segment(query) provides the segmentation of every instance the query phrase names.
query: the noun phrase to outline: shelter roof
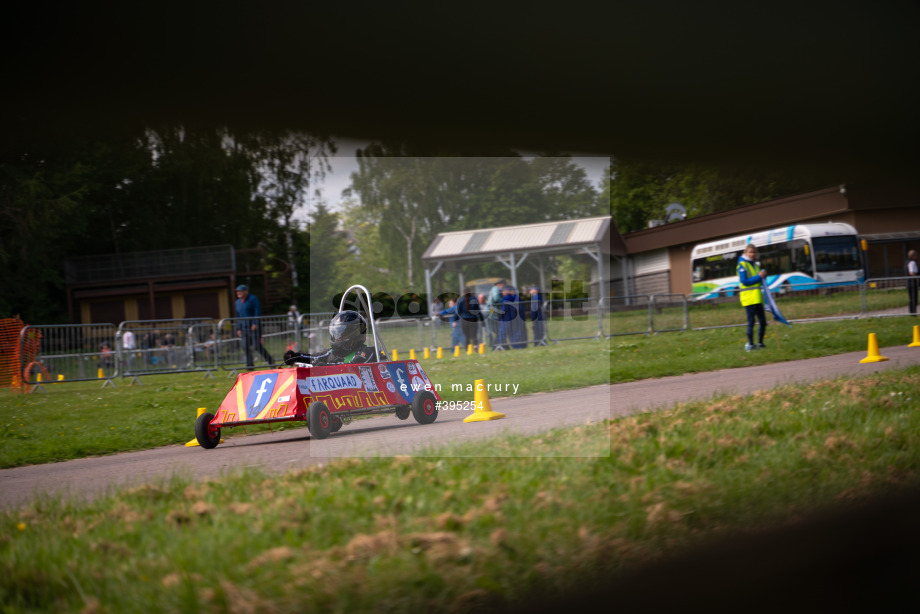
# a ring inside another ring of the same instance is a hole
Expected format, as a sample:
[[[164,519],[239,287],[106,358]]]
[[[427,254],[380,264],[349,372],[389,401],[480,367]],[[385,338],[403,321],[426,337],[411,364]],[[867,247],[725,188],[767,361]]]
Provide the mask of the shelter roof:
[[[474,260],[510,252],[533,253],[561,253],[570,252],[575,248],[600,244],[602,252],[617,255],[625,255],[625,244],[613,225],[611,215],[588,218],[544,222],[501,227],[439,233],[421,258],[426,261],[447,260]]]

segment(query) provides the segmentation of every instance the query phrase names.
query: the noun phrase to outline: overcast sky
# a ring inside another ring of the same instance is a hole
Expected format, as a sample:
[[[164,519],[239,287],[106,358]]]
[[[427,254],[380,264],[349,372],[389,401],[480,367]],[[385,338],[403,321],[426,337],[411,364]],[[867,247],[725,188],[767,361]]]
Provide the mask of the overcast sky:
[[[358,166],[355,154],[356,150],[366,145],[365,142],[337,140],[338,150],[337,155],[329,160],[333,170],[326,175],[325,181],[316,184],[323,190],[323,196],[327,204],[333,209],[338,209],[342,198],[342,193],[350,184],[350,174],[358,170]],[[603,177],[603,171],[609,164],[609,157],[589,156],[584,156],[572,154],[573,160],[585,169],[588,179],[595,188]],[[308,217],[312,202],[307,207],[303,208],[296,217],[304,222]]]

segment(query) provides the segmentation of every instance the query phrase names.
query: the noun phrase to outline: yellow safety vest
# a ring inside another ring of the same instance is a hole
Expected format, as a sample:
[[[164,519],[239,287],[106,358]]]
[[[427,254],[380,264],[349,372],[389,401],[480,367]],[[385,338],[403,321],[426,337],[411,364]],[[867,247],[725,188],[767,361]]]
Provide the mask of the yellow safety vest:
[[[763,298],[761,289],[762,285],[761,279],[757,277],[757,281],[749,285],[740,284],[740,301],[742,306],[754,305],[763,303]],[[740,260],[741,267],[744,267],[748,277],[759,276],[760,269],[757,265],[746,260]]]

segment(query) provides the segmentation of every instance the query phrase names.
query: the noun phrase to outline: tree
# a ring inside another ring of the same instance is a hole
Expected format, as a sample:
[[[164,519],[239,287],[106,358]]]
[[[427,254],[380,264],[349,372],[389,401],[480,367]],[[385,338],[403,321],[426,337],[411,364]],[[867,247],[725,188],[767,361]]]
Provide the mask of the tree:
[[[349,256],[347,239],[339,226],[339,215],[329,210],[325,203],[321,201],[313,207],[308,228],[310,256],[309,261],[310,288],[308,304],[312,313],[329,312],[332,307],[331,299],[338,292],[344,291],[345,278],[343,267]]]
[[[260,176],[257,190],[267,203],[268,213],[283,229],[285,237],[286,256],[292,271],[292,284],[296,293],[299,283],[297,261],[294,249],[292,218],[295,212],[305,204],[312,185],[330,170],[329,156],[334,155],[337,150],[334,142],[329,136],[319,136],[298,132],[262,131],[247,137],[245,141]]]
[[[652,220],[665,220],[665,209],[669,203],[680,203],[686,208],[688,217],[695,217],[805,191],[827,185],[829,178],[799,176],[760,168],[726,167],[714,168],[696,165],[660,164],[614,158],[610,170],[610,203],[615,223],[621,234],[646,229]]]

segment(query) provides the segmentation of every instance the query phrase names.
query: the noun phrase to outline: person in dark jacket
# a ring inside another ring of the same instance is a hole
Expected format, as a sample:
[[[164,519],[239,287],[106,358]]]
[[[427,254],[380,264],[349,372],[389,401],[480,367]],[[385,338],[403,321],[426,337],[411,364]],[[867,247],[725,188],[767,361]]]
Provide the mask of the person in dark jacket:
[[[543,300],[538,286],[532,285],[529,291],[531,299],[530,306],[530,318],[532,322],[533,338],[534,346],[543,345],[547,345],[545,325],[545,315],[543,311]]]
[[[460,319],[460,326],[467,345],[478,345],[478,335],[480,323],[483,321],[483,317],[480,305],[471,287],[464,287],[464,293],[456,301],[457,314]]]
[[[239,318],[237,325],[237,335],[243,341],[247,368],[252,368],[254,364],[253,357],[253,347],[262,356],[269,365],[273,364],[273,359],[262,343],[261,336],[261,307],[258,298],[249,292],[248,286],[241,285],[236,288],[237,299],[235,305],[236,317]]]
[[[909,314],[917,314],[918,298],[918,286],[920,286],[920,269],[918,269],[917,256],[917,252],[911,248],[908,253],[905,265],[906,273],[909,277],[907,284],[909,303]]]
[[[527,334],[520,302],[516,289],[512,286],[505,286],[502,291],[503,298],[501,319],[499,323],[499,334],[496,349],[521,349],[527,346]]]

